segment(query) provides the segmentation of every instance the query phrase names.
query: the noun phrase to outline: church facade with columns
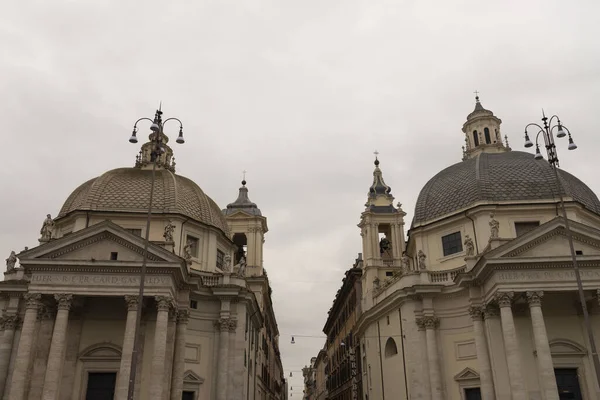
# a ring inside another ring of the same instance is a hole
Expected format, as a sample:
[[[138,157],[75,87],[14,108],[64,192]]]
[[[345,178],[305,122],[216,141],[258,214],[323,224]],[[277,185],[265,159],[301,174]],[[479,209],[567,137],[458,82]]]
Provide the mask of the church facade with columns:
[[[267,223],[259,208],[250,201],[244,179],[237,199],[223,210],[191,180],[176,174],[172,151],[162,130],[151,134],[149,142],[143,145],[134,167],[111,170],[80,185],[69,196],[55,218],[48,215],[42,226],[39,246],[9,256],[4,281],[0,282],[0,303],[2,312],[0,340],[0,395],[3,399],[92,400],[127,399],[134,345],[137,310],[141,308],[140,347],[135,357],[135,398],[158,400],[250,399],[271,400],[284,398],[284,379],[278,345],[278,329],[272,305],[269,281],[262,262],[262,252]],[[145,256],[147,269],[143,302],[138,301],[141,268]],[[151,191],[153,198],[148,244],[146,242],[146,219]],[[162,154],[152,154],[152,142],[159,133],[162,137]],[[154,122],[162,126],[160,110]]]
[[[405,213],[394,199],[377,160],[367,203],[359,224],[363,247],[361,310],[353,334],[359,345],[360,376],[356,377],[362,384],[364,399],[489,400],[520,400],[599,399],[600,395],[590,346],[585,329],[565,224],[561,211],[559,193],[564,198],[594,335],[600,339],[600,203],[596,194],[579,179],[563,170],[558,170],[560,186],[548,161],[535,159],[533,154],[512,150],[500,134],[501,120],[483,106],[477,97],[475,108],[463,126],[465,142],[462,161],[439,172],[421,189],[408,234],[405,238]]]

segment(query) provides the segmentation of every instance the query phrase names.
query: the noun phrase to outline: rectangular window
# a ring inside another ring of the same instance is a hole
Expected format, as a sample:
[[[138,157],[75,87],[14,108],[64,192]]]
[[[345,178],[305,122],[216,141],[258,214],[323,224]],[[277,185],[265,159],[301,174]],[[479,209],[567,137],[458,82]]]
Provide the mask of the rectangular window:
[[[195,309],[197,309],[198,305],[197,301],[195,300],[190,300],[190,308]]]
[[[111,252],[110,255],[110,260],[117,260],[118,258],[118,252]]]
[[[462,252],[463,248],[462,247],[461,232],[456,232],[442,237],[443,255],[446,256],[457,253]]]
[[[134,235],[142,237],[142,229],[140,229],[134,228],[136,229],[127,228],[126,231]]]
[[[468,400],[482,400],[481,392],[479,387],[474,387],[476,388],[465,388],[465,399]]]
[[[218,268],[222,269],[224,264],[224,256],[225,256],[224,252],[218,249],[217,250],[217,255],[216,264],[217,268]]]
[[[197,258],[198,258],[199,250],[199,239],[196,237],[187,234],[186,239],[186,244],[190,244],[190,246],[189,251],[192,257]]]
[[[387,271],[385,272],[386,276],[386,277],[390,277],[393,276],[393,271]]]
[[[518,237],[536,228],[540,225],[540,221],[530,221],[526,222],[514,222],[515,226],[516,236]]]

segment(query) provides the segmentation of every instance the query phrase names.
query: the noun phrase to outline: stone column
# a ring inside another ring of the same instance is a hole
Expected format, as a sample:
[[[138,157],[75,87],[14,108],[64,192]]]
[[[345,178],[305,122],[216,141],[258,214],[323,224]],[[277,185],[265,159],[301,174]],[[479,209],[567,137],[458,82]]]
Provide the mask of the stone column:
[[[519,347],[517,339],[515,326],[511,307],[514,294],[513,292],[501,292],[496,294],[496,300],[500,308],[501,323],[506,353],[511,391],[513,400],[527,400],[527,396],[525,387],[524,378],[520,357]]]
[[[14,363],[8,399],[13,400],[24,400],[25,391],[28,380],[28,373],[31,361],[32,347],[36,332],[35,330],[37,319],[37,311],[40,304],[41,294],[37,293],[27,293],[23,296],[26,303],[26,309],[20,336],[16,357]]]
[[[136,333],[135,331],[139,296],[135,295],[125,295],[125,301],[127,305],[127,315],[122,350],[118,380],[115,393],[115,400],[126,400],[128,393],[133,347]]]
[[[0,396],[4,393],[12,351],[15,331],[19,319],[17,315],[10,315],[3,317],[2,322],[4,329],[3,335],[0,339]]]
[[[165,371],[166,353],[167,335],[169,312],[172,302],[171,298],[166,296],[156,296],[157,314],[155,330],[152,363],[149,400],[162,400],[164,376]]]
[[[470,307],[469,312],[473,320],[473,328],[474,332],[477,357],[480,369],[480,379],[482,398],[484,400],[495,400],[495,396],[491,365],[486,338],[483,325],[483,309],[480,307]]]
[[[54,296],[57,302],[57,311],[52,338],[44,382],[42,396],[42,400],[55,400],[58,398],[60,383],[60,378],[62,375],[62,369],[68,324],[69,315],[73,294],[55,294]]]
[[[174,355],[171,389],[171,400],[181,400],[183,387],[183,375],[185,371],[185,355],[186,333],[187,326],[189,315],[189,310],[183,309],[178,311],[177,316],[176,339]]]
[[[554,367],[551,355],[546,329],[541,306],[541,300],[543,296],[543,291],[527,291],[526,295],[529,305],[535,345],[537,357],[539,377],[541,386],[545,400],[559,400],[558,390],[554,371]]]
[[[439,359],[436,333],[435,329],[439,326],[439,320],[437,317],[429,316],[424,317],[427,346],[427,352],[429,372],[430,379],[432,400],[443,400],[443,392],[441,374]]]
[[[229,318],[222,318],[215,322],[215,326],[220,330],[219,341],[218,363],[217,378],[217,400],[228,400],[227,394],[228,382],[228,367],[230,326],[233,320]]]

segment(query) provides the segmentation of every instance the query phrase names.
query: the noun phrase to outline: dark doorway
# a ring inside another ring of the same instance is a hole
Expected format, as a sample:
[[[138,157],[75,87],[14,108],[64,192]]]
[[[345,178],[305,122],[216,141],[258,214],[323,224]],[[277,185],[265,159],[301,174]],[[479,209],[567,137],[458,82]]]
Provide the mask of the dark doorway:
[[[182,400],[195,400],[195,393],[191,391],[183,391],[182,396]]]
[[[559,369],[555,369],[555,374],[558,388],[559,396],[559,400],[582,400],[582,396],[577,373],[577,369],[573,368],[561,368]]]
[[[116,380],[116,373],[112,372],[104,372],[100,373],[88,373],[88,379],[86,395],[86,400],[113,400],[114,396]]]
[[[480,388],[476,387],[478,388],[465,388],[465,396],[466,400],[482,400]]]

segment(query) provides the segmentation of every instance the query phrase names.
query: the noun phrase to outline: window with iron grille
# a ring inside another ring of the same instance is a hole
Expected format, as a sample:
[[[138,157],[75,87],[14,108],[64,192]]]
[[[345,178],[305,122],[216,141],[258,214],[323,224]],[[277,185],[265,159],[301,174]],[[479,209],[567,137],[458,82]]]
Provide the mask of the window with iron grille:
[[[442,237],[443,255],[446,256],[457,253],[462,252],[463,249],[462,246],[461,232],[456,232]]]
[[[216,266],[221,269],[223,268],[224,262],[224,257],[225,255],[223,251],[217,249],[217,253]]]

